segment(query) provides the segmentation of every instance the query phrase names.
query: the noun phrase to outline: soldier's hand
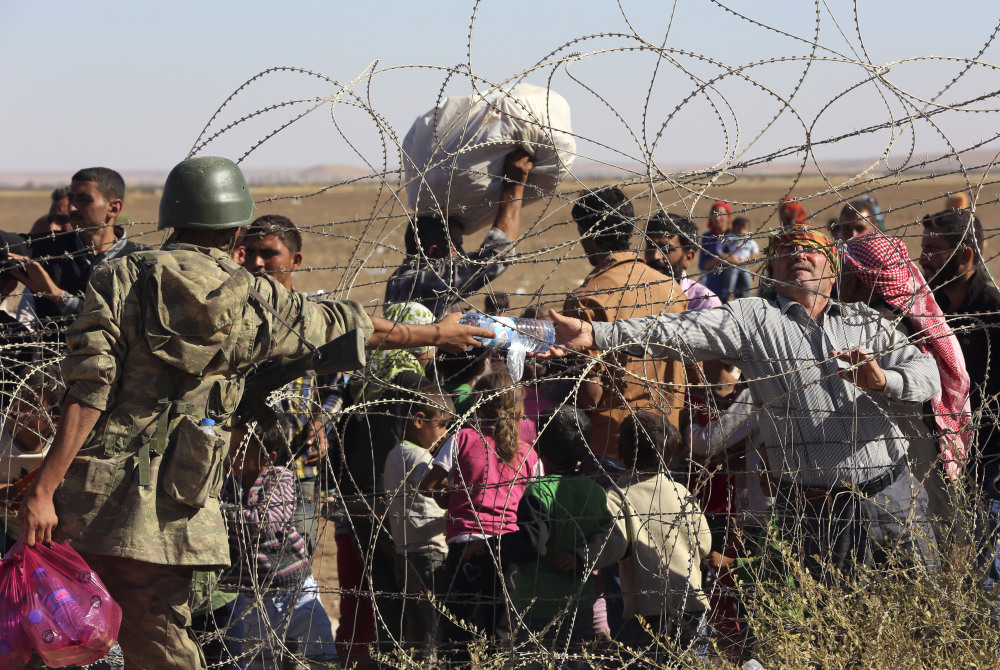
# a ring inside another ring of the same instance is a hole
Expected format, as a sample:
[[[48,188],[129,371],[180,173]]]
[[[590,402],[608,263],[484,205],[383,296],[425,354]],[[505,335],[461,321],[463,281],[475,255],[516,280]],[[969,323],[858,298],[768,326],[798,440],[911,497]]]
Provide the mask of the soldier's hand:
[[[35,542],[50,543],[52,539],[52,532],[58,524],[58,520],[51,495],[41,491],[33,484],[28,490],[18,512],[18,521],[22,528],[26,546],[34,546]]]
[[[492,330],[457,323],[462,315],[458,313],[453,313],[448,315],[435,325],[437,332],[435,339],[435,346],[450,353],[459,353],[470,347],[478,347],[483,345],[478,338],[490,339],[496,336]]]

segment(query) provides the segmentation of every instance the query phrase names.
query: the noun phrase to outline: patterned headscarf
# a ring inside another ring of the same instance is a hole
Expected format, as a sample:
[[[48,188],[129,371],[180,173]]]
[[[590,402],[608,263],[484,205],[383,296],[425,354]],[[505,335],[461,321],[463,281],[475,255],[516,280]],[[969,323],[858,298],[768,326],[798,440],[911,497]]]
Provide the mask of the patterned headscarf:
[[[845,269],[852,271],[863,284],[876,292],[888,304],[906,316],[914,327],[917,347],[935,358],[941,378],[941,392],[931,401],[940,438],[939,446],[949,478],[956,479],[964,461],[970,436],[968,429],[971,415],[969,402],[970,382],[963,353],[919,268],[910,260],[903,240],[878,233],[870,233],[849,240],[844,247]]]
[[[777,230],[771,235],[767,250],[767,271],[771,272],[774,258],[790,247],[798,245],[804,248],[815,249],[822,252],[829,262],[831,271],[835,274],[839,272],[840,262],[833,241],[826,233],[819,229],[800,224]]]
[[[725,210],[725,213],[732,214],[732,208],[726,201],[716,201],[711,207],[710,212],[713,212],[717,210]],[[710,232],[715,235],[721,235],[723,232],[715,222],[715,216],[710,216],[707,224]]]
[[[804,224],[808,218],[808,214],[800,202],[789,197],[784,197],[781,202],[778,209],[779,217],[781,224],[786,227],[791,225]]]
[[[373,382],[365,381],[353,388],[352,396],[355,402],[376,400],[386,386],[377,382],[389,383],[402,371],[412,371],[423,375],[423,367],[415,356],[427,352],[427,346],[410,349],[380,350],[372,355],[368,365],[370,375],[374,378]],[[415,302],[393,304],[385,308],[384,317],[394,322],[416,325],[427,325],[435,322],[434,314],[423,304]]]

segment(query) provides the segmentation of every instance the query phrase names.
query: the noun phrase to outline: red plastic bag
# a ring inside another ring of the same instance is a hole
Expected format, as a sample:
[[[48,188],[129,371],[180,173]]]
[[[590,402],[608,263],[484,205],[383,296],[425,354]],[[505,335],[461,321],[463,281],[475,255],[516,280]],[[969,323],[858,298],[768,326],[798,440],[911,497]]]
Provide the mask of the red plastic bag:
[[[10,556],[20,556],[20,586],[23,596],[20,608],[20,624],[30,646],[48,666],[55,668],[71,665],[87,665],[104,657],[116,642],[121,622],[121,609],[110,596],[99,578],[76,551],[66,544],[52,543],[51,548],[40,544],[28,548],[20,540],[10,551]]]
[[[0,670],[21,670],[31,658],[32,647],[21,626],[21,611],[25,596],[21,569],[22,555],[10,553],[0,563]]]

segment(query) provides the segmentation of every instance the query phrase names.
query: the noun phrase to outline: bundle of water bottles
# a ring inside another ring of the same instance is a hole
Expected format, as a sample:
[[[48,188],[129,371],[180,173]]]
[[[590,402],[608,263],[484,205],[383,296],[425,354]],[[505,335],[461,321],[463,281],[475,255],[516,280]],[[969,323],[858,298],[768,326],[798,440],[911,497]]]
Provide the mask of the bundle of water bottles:
[[[121,622],[121,609],[110,596],[99,578],[76,551],[67,545],[54,542],[50,548],[39,543],[30,548],[19,541],[0,563],[0,670],[19,670],[27,665],[34,651],[47,666],[54,668],[90,664],[104,657],[116,642]]]
[[[555,341],[555,330],[552,322],[547,320],[493,316],[475,312],[468,312],[458,322],[494,331],[494,337],[490,339],[481,339],[483,346],[506,351],[508,368],[514,382],[520,381],[523,372],[523,364],[527,353],[546,353]]]

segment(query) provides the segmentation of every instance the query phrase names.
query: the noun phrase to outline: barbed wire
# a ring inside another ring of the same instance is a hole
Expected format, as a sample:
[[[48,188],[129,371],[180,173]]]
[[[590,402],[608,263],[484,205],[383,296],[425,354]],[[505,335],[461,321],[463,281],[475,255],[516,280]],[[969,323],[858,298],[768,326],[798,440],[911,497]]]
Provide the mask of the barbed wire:
[[[230,481],[225,503],[234,569],[199,577],[195,606],[211,667],[237,667],[261,657],[274,667],[400,667],[696,667],[710,657],[716,667],[737,667],[752,658],[770,667],[995,667],[1000,638],[995,625],[996,593],[982,586],[995,552],[988,506],[998,497],[983,473],[992,467],[1000,402],[992,371],[1000,310],[942,306],[951,334],[909,321],[925,304],[919,290],[889,310],[860,347],[876,346],[879,360],[895,360],[955,335],[973,378],[967,431],[974,435],[961,479],[948,483],[933,410],[899,398],[853,385],[829,408],[816,399],[861,364],[838,365],[835,355],[798,343],[765,359],[738,361],[727,343],[705,356],[703,342],[681,337],[662,343],[652,324],[633,338],[557,361],[529,361],[525,380],[478,390],[474,380],[505,365],[504,354],[468,355],[466,366],[484,366],[475,376],[449,375],[441,356],[422,370],[436,391],[370,363],[363,370],[278,389],[268,399],[283,421],[278,461],[297,483],[293,504],[275,487],[250,503],[247,482]],[[425,190],[417,213],[406,189],[441,169],[499,184],[504,176],[474,157],[525,147],[536,155],[565,135],[576,147],[558,160],[567,174],[555,190],[527,184],[517,243],[504,271],[470,292],[454,286],[435,298],[466,312],[505,292],[514,317],[524,309],[572,309],[591,318],[675,316],[689,307],[675,280],[644,262],[664,250],[646,224],[660,210],[691,219],[703,236],[716,200],[751,222],[745,237],[761,248],[756,257],[734,259],[710,236],[694,240],[697,256],[718,266],[688,265],[691,281],[717,285],[723,271],[747,273],[753,304],[796,287],[773,278],[764,249],[782,227],[779,208],[789,198],[805,207],[805,227],[830,233],[834,254],[850,253],[851,242],[828,227],[860,195],[883,200],[886,225],[871,236],[902,239],[909,263],[922,260],[926,214],[947,210],[946,197],[967,195],[963,210],[982,219],[983,239],[968,237],[983,291],[994,293],[997,133],[988,125],[1000,112],[1000,92],[989,83],[1000,16],[979,16],[978,28],[993,28],[972,55],[923,55],[873,62],[857,3],[846,13],[817,0],[809,38],[789,32],[716,0],[711,3],[760,39],[792,39],[786,54],[738,63],[673,45],[680,19],[675,3],[664,26],[640,26],[618,2],[626,29],[583,35],[551,47],[533,65],[493,82],[473,66],[481,3],[471,5],[465,62],[449,66],[370,63],[351,79],[286,64],[255,73],[222,101],[193,142],[188,156],[211,153],[242,131],[252,137],[232,154],[240,162],[316,112],[329,111],[332,131],[362,165],[363,174],[259,197],[258,208],[297,218],[305,264],[294,283],[362,303],[381,316],[390,275],[408,264],[445,282],[457,262],[484,272],[498,263],[497,254],[438,263],[407,248],[403,237],[418,213],[462,217],[461,192]],[[4,302],[12,318],[0,325],[0,481],[13,483],[31,472],[58,424],[67,318],[34,320],[29,307],[47,296],[16,292]],[[415,473],[435,474],[427,460],[404,464],[402,482],[386,482],[387,462],[419,407],[446,410],[453,444],[440,481],[447,504],[436,509],[413,489]],[[389,76],[439,75],[441,85],[426,92],[436,143],[423,163],[372,93]],[[627,217],[627,272],[614,280],[599,278],[613,261],[595,252],[602,231],[578,228],[572,206],[605,186],[619,187],[635,213]],[[438,119],[456,88],[540,134],[532,143],[513,135],[477,138],[452,151]],[[551,412],[577,407],[615,441],[627,429],[634,444],[592,443],[575,468],[531,469],[538,455],[552,463],[538,436],[565,428]],[[693,108],[719,127],[722,149],[712,160],[661,162],[672,133],[683,133]],[[621,72],[640,92],[634,101],[617,99],[592,78],[586,64],[636,54],[651,58],[649,75]],[[290,75],[317,84],[251,110],[240,105],[259,86]],[[824,126],[847,95],[874,90],[879,105],[858,113],[849,132]],[[571,92],[576,119],[611,115],[614,133],[578,123],[575,129],[554,125],[555,95]],[[892,76],[907,65],[957,67],[957,71],[911,91]],[[746,302],[723,307],[746,339],[773,335]],[[273,449],[266,426],[252,426],[234,441],[230,460]],[[955,243],[926,278],[942,300],[960,281],[942,274],[961,254]],[[508,458],[493,426],[514,413],[520,421],[518,455]],[[870,158],[848,168],[819,154],[861,140]],[[360,112],[379,139],[372,153],[342,121],[347,112]],[[857,68],[857,76],[816,97],[826,66]],[[404,550],[400,533],[434,523],[442,527],[418,549]],[[892,427],[881,438],[892,465],[874,462],[870,441],[874,422]],[[755,126],[745,111],[749,90],[775,105]],[[286,584],[261,565],[301,560],[299,577]],[[126,224],[129,239],[154,246],[163,238],[135,220]],[[511,92],[524,83],[541,86],[546,95],[537,110]],[[948,130],[965,117],[987,119],[974,141]],[[317,429],[331,445],[318,464],[305,459]],[[584,556],[566,571],[552,567],[558,550]],[[775,67],[796,68],[780,87],[764,80]],[[827,488],[830,470],[808,460],[827,461],[849,451]],[[905,505],[889,498],[906,466]],[[485,481],[468,480],[469,467],[485,461]],[[822,523],[847,529],[821,543]],[[476,204],[494,212],[503,198],[492,194]],[[662,94],[675,74],[689,86]],[[654,445],[652,468],[635,454]],[[841,270],[828,278],[841,289],[847,276]],[[938,515],[926,523],[929,493]],[[519,395],[507,413],[492,408]],[[63,256],[33,258],[45,266]],[[825,327],[807,318],[800,328]],[[882,489],[864,489],[884,476]]]

